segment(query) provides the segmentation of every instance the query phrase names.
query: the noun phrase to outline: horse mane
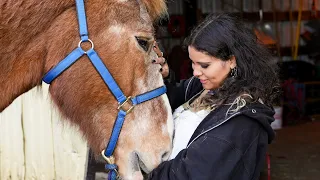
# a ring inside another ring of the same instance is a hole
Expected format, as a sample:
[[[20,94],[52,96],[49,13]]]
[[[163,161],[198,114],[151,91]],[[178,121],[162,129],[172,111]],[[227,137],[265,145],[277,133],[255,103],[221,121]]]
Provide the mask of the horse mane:
[[[141,0],[144,5],[145,5],[148,12],[150,16],[153,20],[156,20],[160,18],[168,15],[167,11],[166,0]]]

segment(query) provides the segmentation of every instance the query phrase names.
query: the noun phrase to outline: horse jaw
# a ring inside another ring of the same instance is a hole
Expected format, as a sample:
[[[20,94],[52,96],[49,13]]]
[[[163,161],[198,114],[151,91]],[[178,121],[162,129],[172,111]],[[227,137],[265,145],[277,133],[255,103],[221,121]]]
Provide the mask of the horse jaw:
[[[164,94],[157,98],[143,103],[135,107],[132,113],[128,115],[119,139],[117,147],[115,151],[116,162],[120,168],[119,167],[119,172],[122,178],[126,180],[137,179],[142,179],[142,171],[148,174],[162,162],[168,159],[171,152],[172,146],[173,125],[173,121],[171,109],[167,95]],[[135,86],[143,92],[147,92],[151,88],[163,86],[163,80],[160,73],[154,73],[159,71],[160,67],[161,66],[154,65],[147,67],[147,81],[141,79],[137,81]]]
[[[123,180],[142,180],[143,176],[142,171],[147,174],[148,174],[162,162],[168,159],[171,153],[172,146],[173,122],[170,105],[168,99],[166,95],[162,95],[159,99],[164,102],[166,106],[170,109],[166,111],[167,117],[166,124],[163,124],[159,127],[150,128],[146,127],[151,124],[148,123],[150,114],[146,113],[145,108],[141,107],[133,110],[139,112],[134,114],[134,119],[128,119],[125,121],[133,121],[139,123],[135,123],[136,128],[129,128],[134,130],[132,131],[125,130],[121,132],[120,136],[130,137],[130,141],[129,139],[123,140],[124,139],[119,140],[118,145],[115,151],[116,163],[118,166],[120,175]],[[159,133],[161,133],[161,139],[158,138],[160,137]],[[130,142],[135,142],[134,144],[130,144]],[[161,115],[165,116],[164,114]]]

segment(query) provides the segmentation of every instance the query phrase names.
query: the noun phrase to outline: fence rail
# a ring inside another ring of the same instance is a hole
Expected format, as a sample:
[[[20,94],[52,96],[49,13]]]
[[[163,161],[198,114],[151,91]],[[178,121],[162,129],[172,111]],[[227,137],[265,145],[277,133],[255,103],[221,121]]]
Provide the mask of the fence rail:
[[[79,132],[76,127],[72,126],[67,122],[62,120],[58,113],[53,107],[48,94],[48,85],[43,84],[41,88],[35,88],[24,94],[18,98],[6,109],[0,115],[0,180],[77,180],[85,178],[86,170],[88,148],[86,143]]]

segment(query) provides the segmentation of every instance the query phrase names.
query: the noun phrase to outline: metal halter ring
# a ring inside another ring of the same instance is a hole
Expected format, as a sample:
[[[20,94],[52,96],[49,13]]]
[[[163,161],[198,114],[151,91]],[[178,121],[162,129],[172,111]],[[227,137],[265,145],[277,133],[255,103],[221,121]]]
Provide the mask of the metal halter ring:
[[[92,40],[89,39],[85,40],[80,40],[78,44],[78,47],[82,49],[84,52],[85,53],[88,51],[83,50],[81,46],[82,43],[85,42],[90,42],[91,46],[92,47],[87,50],[95,49],[94,48],[94,44]]]

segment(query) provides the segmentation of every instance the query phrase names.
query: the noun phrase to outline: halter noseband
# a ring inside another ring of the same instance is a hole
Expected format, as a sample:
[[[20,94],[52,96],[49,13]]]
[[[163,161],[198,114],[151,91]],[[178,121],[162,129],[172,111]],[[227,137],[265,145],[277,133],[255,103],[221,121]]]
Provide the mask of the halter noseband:
[[[98,72],[110,90],[117,100],[119,105],[118,108],[119,111],[112,131],[111,136],[106,149],[102,151],[102,155],[107,163],[105,167],[108,171],[109,169],[108,179],[116,179],[118,175],[117,168],[116,164],[114,164],[114,159],[112,155],[116,146],[119,135],[126,115],[132,111],[135,105],[139,104],[162,95],[166,92],[166,87],[164,86],[158,88],[140,95],[133,97],[126,97],[119,87],[110,73],[97,53],[94,49],[94,45],[92,41],[88,38],[88,33],[86,19],[85,9],[83,0],[76,0],[77,13],[79,26],[79,31],[81,40],[80,41],[77,48],[75,49],[53,68],[43,77],[43,81],[48,84],[49,84],[55,79],[63,72],[67,69],[81,57],[84,55],[87,55],[91,62]],[[86,51],[82,49],[81,44],[83,42],[91,42],[91,48]],[[131,106],[127,110],[123,109],[123,105],[128,104]]]

